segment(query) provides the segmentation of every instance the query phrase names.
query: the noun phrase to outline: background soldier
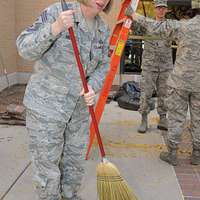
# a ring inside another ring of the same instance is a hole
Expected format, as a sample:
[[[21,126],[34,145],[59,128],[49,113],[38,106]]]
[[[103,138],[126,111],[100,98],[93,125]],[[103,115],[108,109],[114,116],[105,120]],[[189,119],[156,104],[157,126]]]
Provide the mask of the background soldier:
[[[87,106],[94,104],[95,93],[99,91],[103,83],[104,78],[109,66],[108,50],[109,48],[109,30],[98,14],[102,11],[108,11],[111,1],[107,0],[96,1],[92,0],[79,0],[72,3],[68,3],[69,10],[63,12],[60,3],[56,3],[48,7],[37,20],[33,25],[21,33],[17,40],[17,47],[20,55],[26,59],[36,61],[35,66],[36,71],[32,76],[27,86],[24,99],[24,103],[27,109],[27,117],[26,122],[30,140],[29,146],[31,155],[34,174],[34,178],[38,195],[40,200],[59,200],[63,197],[66,200],[77,200],[81,199],[78,193],[82,178],[84,174],[84,159],[88,142],[89,124],[89,114]],[[89,93],[85,94],[82,88],[82,84],[76,63],[71,42],[67,28],[73,26],[78,42],[81,57],[85,70],[88,81],[89,89]]]
[[[157,128],[167,130],[167,122],[166,115],[167,111],[166,107],[165,102],[167,91],[166,83],[169,75],[173,68],[172,55],[171,43],[166,40],[162,40],[158,40],[144,41],[144,49],[142,59],[142,71],[141,88],[140,107],[139,111],[142,115],[142,119],[141,124],[137,132],[144,133],[148,130],[148,123],[147,116],[150,111],[150,106],[152,103],[152,96],[155,90],[156,91],[157,97],[158,106],[157,107],[157,111],[160,117],[160,120]],[[165,15],[167,11],[167,0],[155,0],[155,13],[157,21],[162,21],[166,20]]]
[[[161,152],[160,157],[162,160],[167,162],[173,165],[177,165],[177,153],[178,145],[181,140],[181,135],[186,119],[188,108],[190,112],[190,117],[191,123],[190,128],[192,136],[193,142],[193,148],[191,160],[191,164],[196,165],[200,165],[200,33],[200,9],[193,9],[194,17],[188,20],[183,20],[179,21],[175,20],[169,20],[161,22],[157,22],[155,27],[155,21],[136,14],[132,10],[130,6],[126,11],[127,15],[131,15],[134,20],[135,20],[143,26],[150,32],[163,38],[167,38],[176,41],[178,45],[177,50],[176,60],[174,69],[170,75],[168,80],[168,84],[170,87],[169,91],[168,104],[168,118],[169,120],[167,145],[169,152]]]

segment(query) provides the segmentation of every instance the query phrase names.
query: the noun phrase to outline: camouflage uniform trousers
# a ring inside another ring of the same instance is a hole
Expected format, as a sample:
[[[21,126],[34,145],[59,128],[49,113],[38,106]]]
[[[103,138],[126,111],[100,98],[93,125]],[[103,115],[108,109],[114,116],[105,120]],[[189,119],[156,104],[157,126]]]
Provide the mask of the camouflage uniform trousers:
[[[189,108],[191,124],[190,125],[191,132],[193,140],[193,145],[196,149],[200,149],[200,93],[190,92],[173,88],[170,88],[168,92],[169,95],[167,99],[168,115],[169,126],[168,127],[168,141],[172,144],[176,146],[181,142],[181,135],[183,130],[187,115],[188,108]]]
[[[152,97],[152,96],[155,90],[157,94],[157,104],[158,102],[157,110],[159,115],[163,115],[167,113],[166,103],[165,101],[167,97],[167,80],[171,71],[172,70],[167,70],[162,72],[152,71],[143,70],[140,84],[141,90],[140,105],[139,112],[142,114],[148,114],[150,111],[150,105],[155,102],[154,101]]]
[[[62,198],[65,200],[82,200],[82,198],[78,196],[82,184],[84,173],[84,167],[85,163],[84,158],[86,152],[89,135],[89,116],[87,107],[81,108],[81,104],[77,104],[71,118],[67,123],[48,118],[48,116],[43,116],[31,110],[27,110],[27,128],[30,140],[29,143],[29,148],[31,156],[34,175],[33,179],[36,187],[36,191],[40,200],[59,200]]]

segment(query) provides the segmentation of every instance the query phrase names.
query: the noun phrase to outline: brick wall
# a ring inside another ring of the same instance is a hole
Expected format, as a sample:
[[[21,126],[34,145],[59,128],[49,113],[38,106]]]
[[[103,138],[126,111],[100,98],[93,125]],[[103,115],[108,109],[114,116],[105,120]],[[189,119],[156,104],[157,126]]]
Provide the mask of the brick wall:
[[[15,0],[0,0],[0,74],[2,74],[3,70],[3,64],[7,71],[7,73],[12,73],[17,71],[16,59],[15,40]]]

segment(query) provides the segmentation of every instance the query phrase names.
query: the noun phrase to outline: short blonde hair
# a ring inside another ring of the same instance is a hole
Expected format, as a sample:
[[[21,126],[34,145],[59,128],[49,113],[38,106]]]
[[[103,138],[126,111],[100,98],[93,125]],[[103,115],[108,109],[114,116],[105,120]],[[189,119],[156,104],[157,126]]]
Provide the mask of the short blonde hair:
[[[104,9],[103,11],[106,13],[108,13],[110,10],[112,6],[113,2],[113,0],[110,0],[107,5]],[[77,0],[78,2],[83,4],[87,5],[89,0]]]

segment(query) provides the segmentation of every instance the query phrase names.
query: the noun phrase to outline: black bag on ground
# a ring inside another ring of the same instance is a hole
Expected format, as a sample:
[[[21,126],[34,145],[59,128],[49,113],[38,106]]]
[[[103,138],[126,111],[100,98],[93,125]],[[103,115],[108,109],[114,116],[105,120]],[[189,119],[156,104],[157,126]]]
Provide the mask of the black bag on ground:
[[[117,93],[114,98],[114,100],[118,102],[119,107],[126,109],[131,110],[137,111],[139,109],[140,103],[139,105],[141,91],[138,83],[134,81],[129,81],[124,83]],[[155,107],[155,105],[153,101],[152,100],[152,104],[150,108],[152,111]]]

